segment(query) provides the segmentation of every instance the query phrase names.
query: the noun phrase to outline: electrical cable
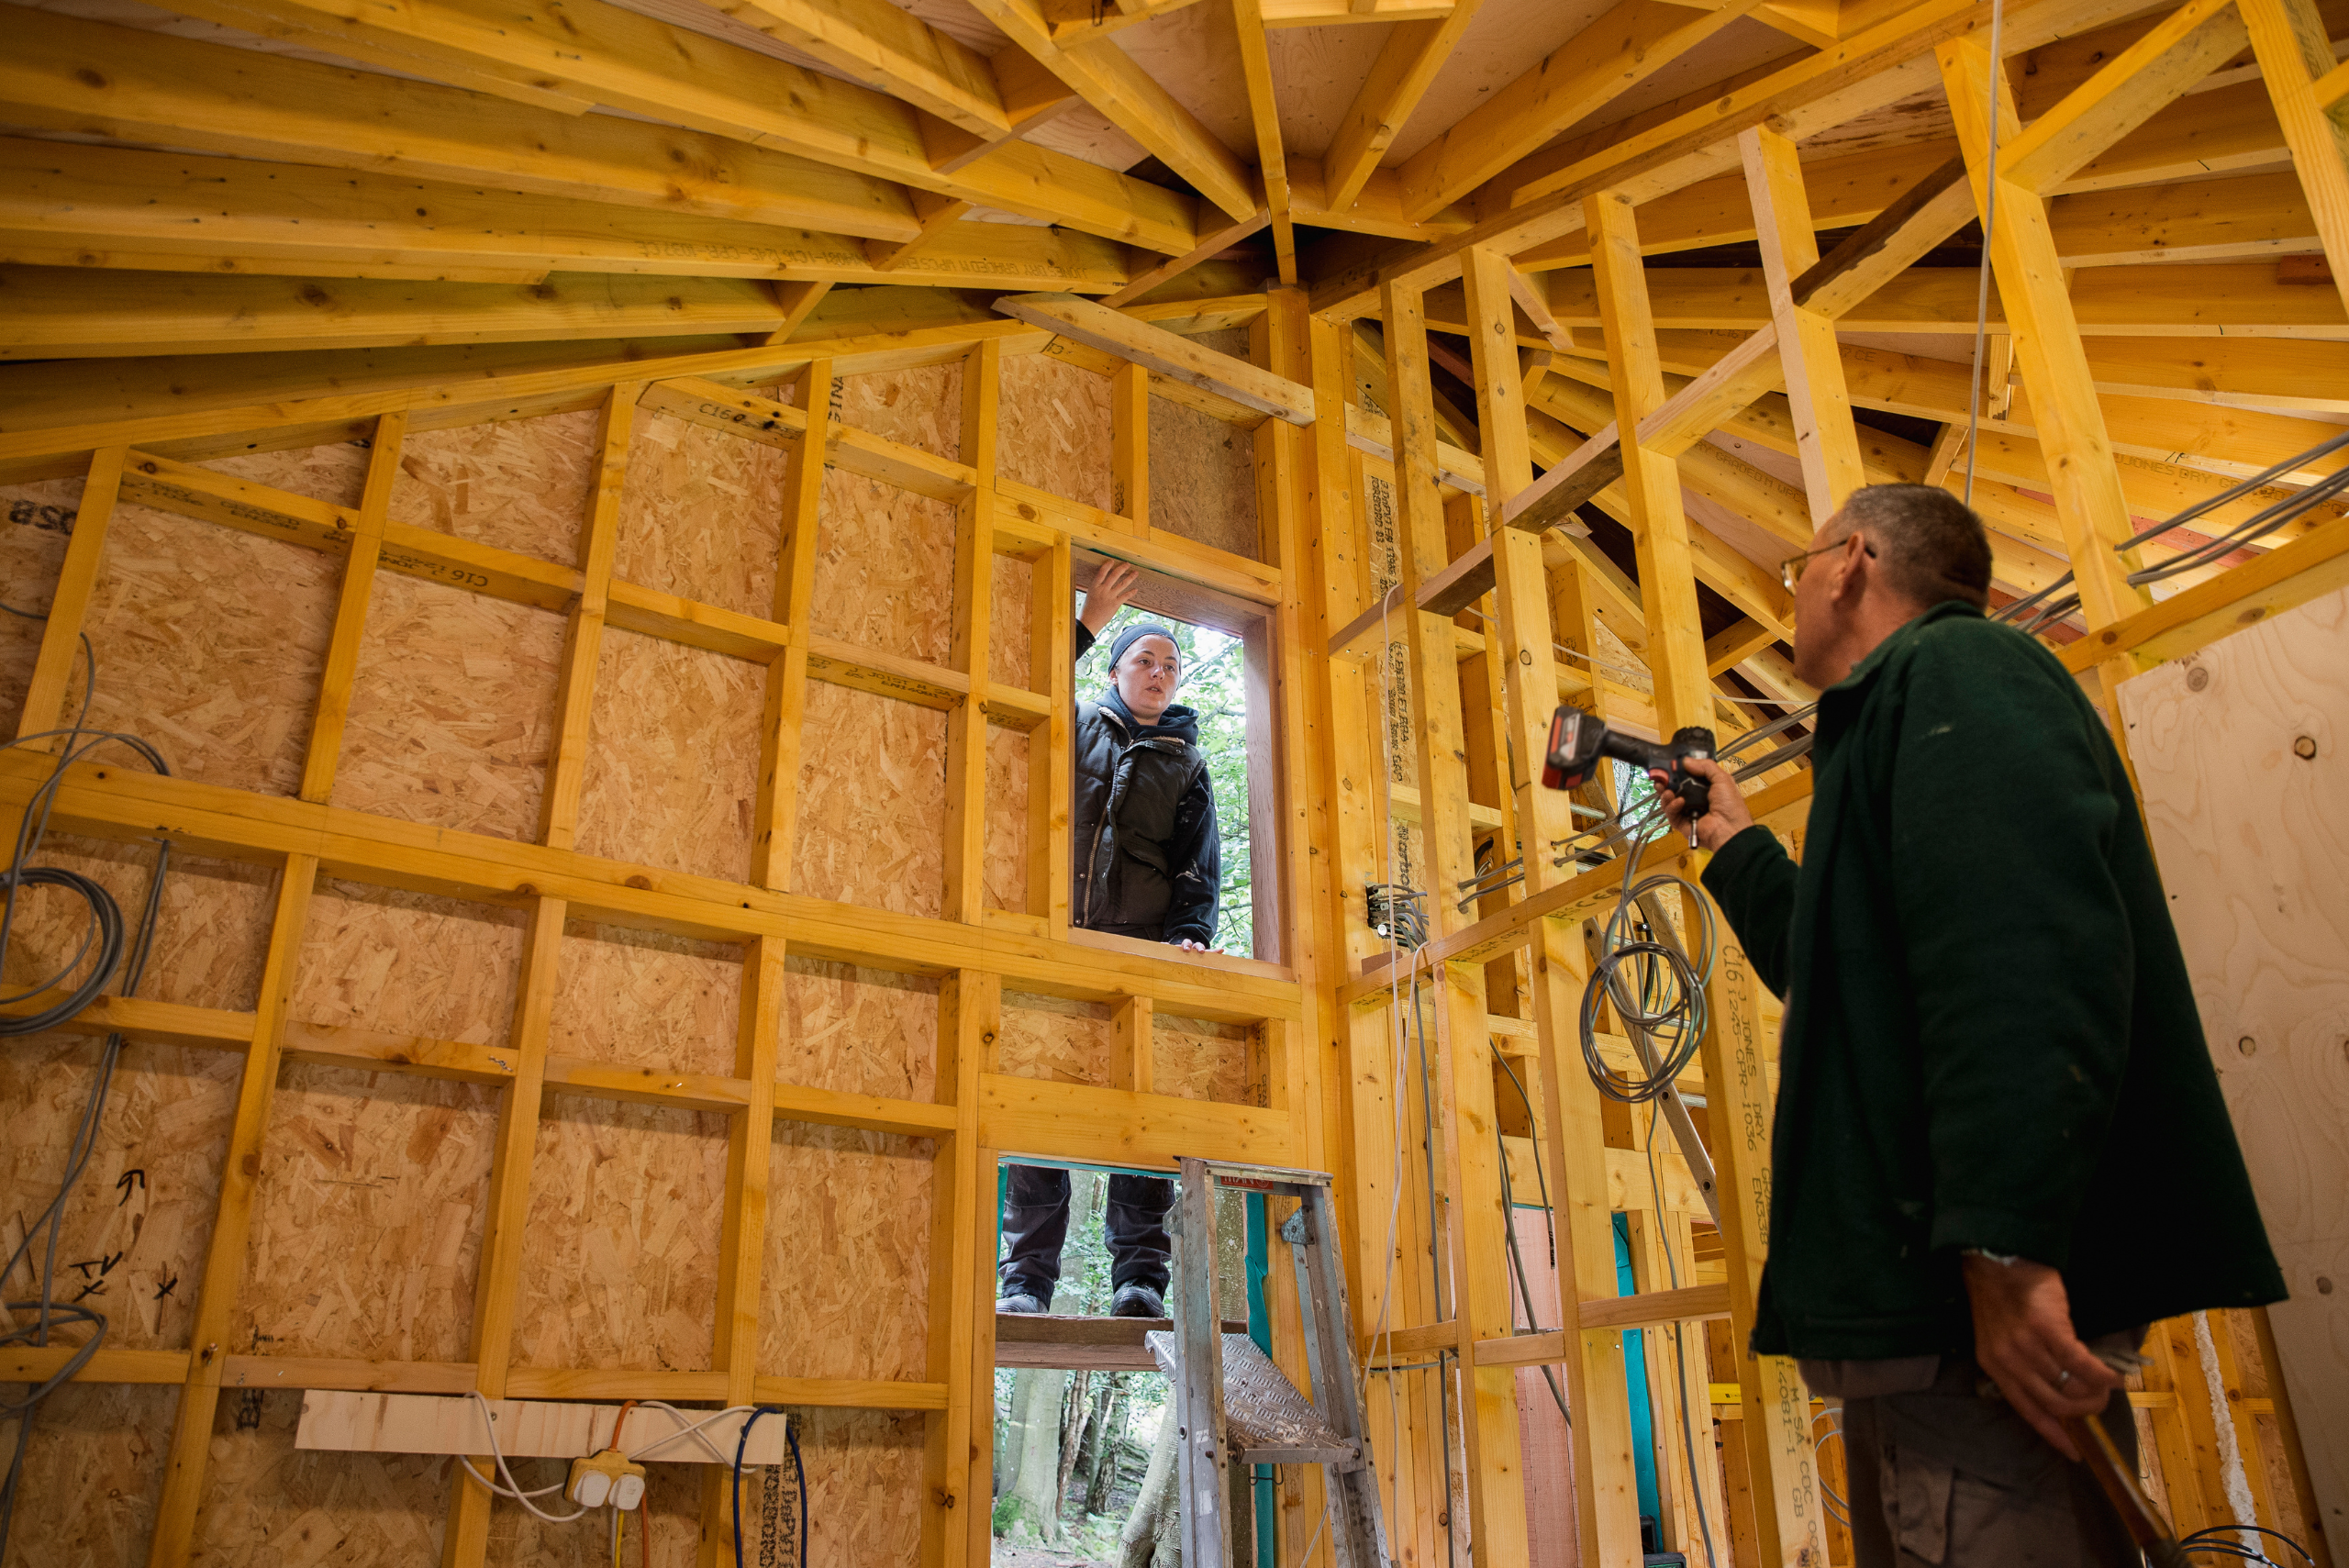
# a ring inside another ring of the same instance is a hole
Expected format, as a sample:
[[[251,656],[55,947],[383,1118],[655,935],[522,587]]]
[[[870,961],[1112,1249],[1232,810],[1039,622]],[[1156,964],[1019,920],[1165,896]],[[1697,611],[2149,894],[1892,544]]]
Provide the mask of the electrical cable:
[[[1982,371],[1991,266],[1991,242],[1995,226],[2001,106],[1999,89],[2003,83],[2001,40],[2004,0],[1993,0],[1990,23],[1987,123],[1988,127],[1988,150],[1985,183],[1985,208],[1981,250],[1977,267],[1977,310],[1969,386],[1968,451],[1964,502],[1970,508],[1978,454]]]
[[[512,1473],[495,1433],[495,1412],[485,1396],[474,1389],[468,1394],[481,1407],[488,1443],[496,1474],[504,1478],[504,1487],[474,1469],[468,1455],[457,1455],[459,1463],[469,1476],[494,1495],[507,1496],[517,1502],[540,1519],[551,1523],[571,1523],[596,1510],[583,1507],[570,1516],[554,1516],[538,1507],[530,1499],[564,1489],[565,1480],[534,1490],[525,1491]]]
[[[2216,1539],[2205,1540],[2242,1532],[2249,1532],[2281,1541],[2312,1568],[2315,1561],[2307,1548],[2283,1532],[2254,1524],[2232,1523],[2210,1527],[2182,1539],[2177,1544],[2188,1553],[2205,1553],[2270,1564],[2270,1568],[2282,1568],[2269,1557],[2239,1542]]]
[[[1817,1462],[1818,1452],[1829,1438],[1842,1439],[1839,1410],[1821,1411],[1822,1417],[1835,1417],[1834,1423],[1827,1431],[1815,1436],[1813,1441],[1813,1472],[1820,1476],[1819,1485],[1824,1504],[1831,1517],[1848,1529],[1850,1524],[1849,1501],[1826,1484],[1821,1467]]]
[[[1518,1284],[1518,1299],[1524,1304],[1527,1333],[1543,1332],[1532,1309],[1532,1295],[1514,1228],[1514,1198],[1506,1141],[1496,1126],[1496,1140],[1499,1153],[1506,1221],[1504,1229],[1505,1242]],[[1572,1418],[1551,1365],[1544,1362],[1538,1366],[1563,1419],[1571,1427]],[[1511,1327],[1516,1329],[1516,1304],[1512,1302]]]
[[[13,936],[19,890],[28,885],[62,886],[84,900],[91,922],[72,959],[40,984],[5,1001],[24,1001],[61,986],[96,946],[97,954],[89,974],[64,999],[26,1015],[0,1019],[0,1037],[19,1037],[54,1028],[77,1015],[99,995],[119,969],[122,996],[136,996],[151,955],[172,852],[171,840],[158,840],[157,856],[135,936],[127,939],[119,906],[100,884],[72,872],[28,864],[46,837],[50,819],[68,768],[110,740],[128,746],[161,776],[171,769],[154,746],[135,736],[87,728],[97,680],[94,646],[85,633],[79,640],[87,670],[83,703],[72,726],[19,737],[0,749],[61,739],[53,768],[27,801],[5,874],[5,906],[0,906],[0,965]],[[0,1269],[0,1282],[8,1279],[47,1228],[37,1299],[0,1303],[9,1310],[36,1312],[32,1326],[0,1331],[0,1345],[26,1343],[44,1349],[56,1328],[85,1324],[93,1330],[59,1370],[12,1404],[0,1405],[0,1418],[19,1418],[16,1442],[0,1491],[0,1559],[5,1559],[31,1433],[44,1400],[87,1365],[108,1337],[109,1319],[95,1308],[56,1303],[56,1275],[65,1206],[93,1156],[124,1041],[118,1031],[105,1036],[84,1106],[67,1152],[66,1170],[51,1200],[28,1227]],[[47,616],[0,606],[27,619],[46,620]]]
[[[733,1457],[729,1493],[729,1511],[732,1515],[735,1568],[745,1568],[740,1514],[740,1480],[748,1438],[757,1420],[769,1414],[776,1414],[785,1416],[787,1435],[790,1423],[788,1414],[773,1407],[761,1406],[752,1409],[744,1420],[739,1432],[737,1448]]]
[[[1578,1020],[1586,1069],[1602,1094],[1620,1104],[1644,1104],[1666,1093],[1699,1050],[1709,1017],[1705,991],[1717,958],[1718,940],[1710,901],[1683,877],[1665,872],[1634,882],[1647,838],[1643,832],[1627,840],[1621,855],[1625,872],[1616,905],[1601,930],[1599,951],[1586,986]],[[1612,1004],[1624,1028],[1656,1042],[1668,1042],[1653,1067],[1639,1073],[1619,1072],[1605,1060],[1598,1048],[1597,1025],[1601,998]],[[1686,894],[1685,904],[1698,915],[1699,958],[1690,958],[1676,940],[1657,940],[1669,934],[1653,895],[1675,886]],[[1633,939],[1631,923],[1635,908],[1647,916],[1649,936]]]
[[[786,1440],[791,1453],[798,1497],[798,1551],[796,1568],[807,1568],[809,1524],[807,1476],[800,1449],[796,1423],[786,1418]]]
[[[1697,1485],[1698,1462],[1694,1440],[1694,1420],[1687,1396],[1687,1372],[1683,1337],[1684,1325],[1676,1320],[1671,1324],[1675,1364],[1675,1386],[1681,1418],[1681,1432],[1690,1483],[1690,1496],[1698,1516],[1698,1527],[1709,1564],[1720,1567],[1704,1504],[1702,1489]],[[1654,1151],[1654,1136],[1662,1107],[1652,1104],[1645,1153],[1652,1190],[1653,1214],[1661,1218],[1664,1210]],[[1671,1289],[1680,1289],[1674,1248],[1669,1243],[1663,1247]]]

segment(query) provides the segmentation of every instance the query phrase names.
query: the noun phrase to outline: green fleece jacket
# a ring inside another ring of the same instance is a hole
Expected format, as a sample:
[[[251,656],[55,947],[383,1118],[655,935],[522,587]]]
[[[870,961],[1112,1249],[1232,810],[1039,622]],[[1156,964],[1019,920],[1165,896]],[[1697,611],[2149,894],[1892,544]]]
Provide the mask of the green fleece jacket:
[[[2061,1269],[2083,1337],[2209,1307],[2246,1307],[2285,1296],[2213,1068],[2156,868],[2117,750],[2069,673],[2030,638],[1949,601],[1904,626],[1820,698],[1814,755],[1814,795],[1799,868],[1766,828],[1747,828],[1720,848],[1703,874],[1762,979],[1787,1003],[1773,1148],[1769,1250],[1753,1341],[1759,1353],[1868,1360],[1965,1351],[1973,1338],[1959,1250],[2015,1253]]]

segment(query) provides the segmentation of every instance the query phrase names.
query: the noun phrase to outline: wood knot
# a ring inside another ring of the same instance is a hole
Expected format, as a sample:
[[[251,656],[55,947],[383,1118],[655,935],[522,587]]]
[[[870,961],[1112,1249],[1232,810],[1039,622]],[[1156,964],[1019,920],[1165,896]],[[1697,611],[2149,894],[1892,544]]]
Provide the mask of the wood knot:
[[[654,885],[650,878],[640,873],[636,873],[627,878],[625,884],[628,887],[642,890],[649,890]]]

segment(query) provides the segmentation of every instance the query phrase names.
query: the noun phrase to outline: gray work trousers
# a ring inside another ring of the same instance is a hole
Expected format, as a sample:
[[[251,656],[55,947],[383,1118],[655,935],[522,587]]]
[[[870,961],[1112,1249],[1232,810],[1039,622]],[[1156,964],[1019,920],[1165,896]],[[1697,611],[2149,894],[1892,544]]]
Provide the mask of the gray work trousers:
[[[2089,1471],[2061,1455],[2002,1400],[1982,1393],[1986,1376],[1971,1356],[1941,1358],[1926,1386],[1844,1398],[1842,1423],[1855,1568],[2137,1568],[2143,1561]],[[2136,1467],[2137,1429],[2125,1390],[2114,1391],[2102,1422],[2132,1471]],[[1819,1363],[1804,1362],[1805,1374],[1824,1371]],[[1850,1370],[1872,1363],[1827,1363]]]

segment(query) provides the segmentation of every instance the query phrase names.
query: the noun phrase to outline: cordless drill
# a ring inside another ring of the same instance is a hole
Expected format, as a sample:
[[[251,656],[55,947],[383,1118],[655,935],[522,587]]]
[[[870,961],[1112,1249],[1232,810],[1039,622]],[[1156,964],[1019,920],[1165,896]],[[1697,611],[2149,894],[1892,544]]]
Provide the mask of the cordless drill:
[[[1713,731],[1692,726],[1676,731],[1668,743],[1656,744],[1610,728],[1595,717],[1563,704],[1554,712],[1542,778],[1545,787],[1569,790],[1584,784],[1603,758],[1611,758],[1645,771],[1664,773],[1670,778],[1666,788],[1683,802],[1690,841],[1695,842],[1694,822],[1709,810],[1709,785],[1686,767],[1688,758],[1712,759],[1716,748]]]

